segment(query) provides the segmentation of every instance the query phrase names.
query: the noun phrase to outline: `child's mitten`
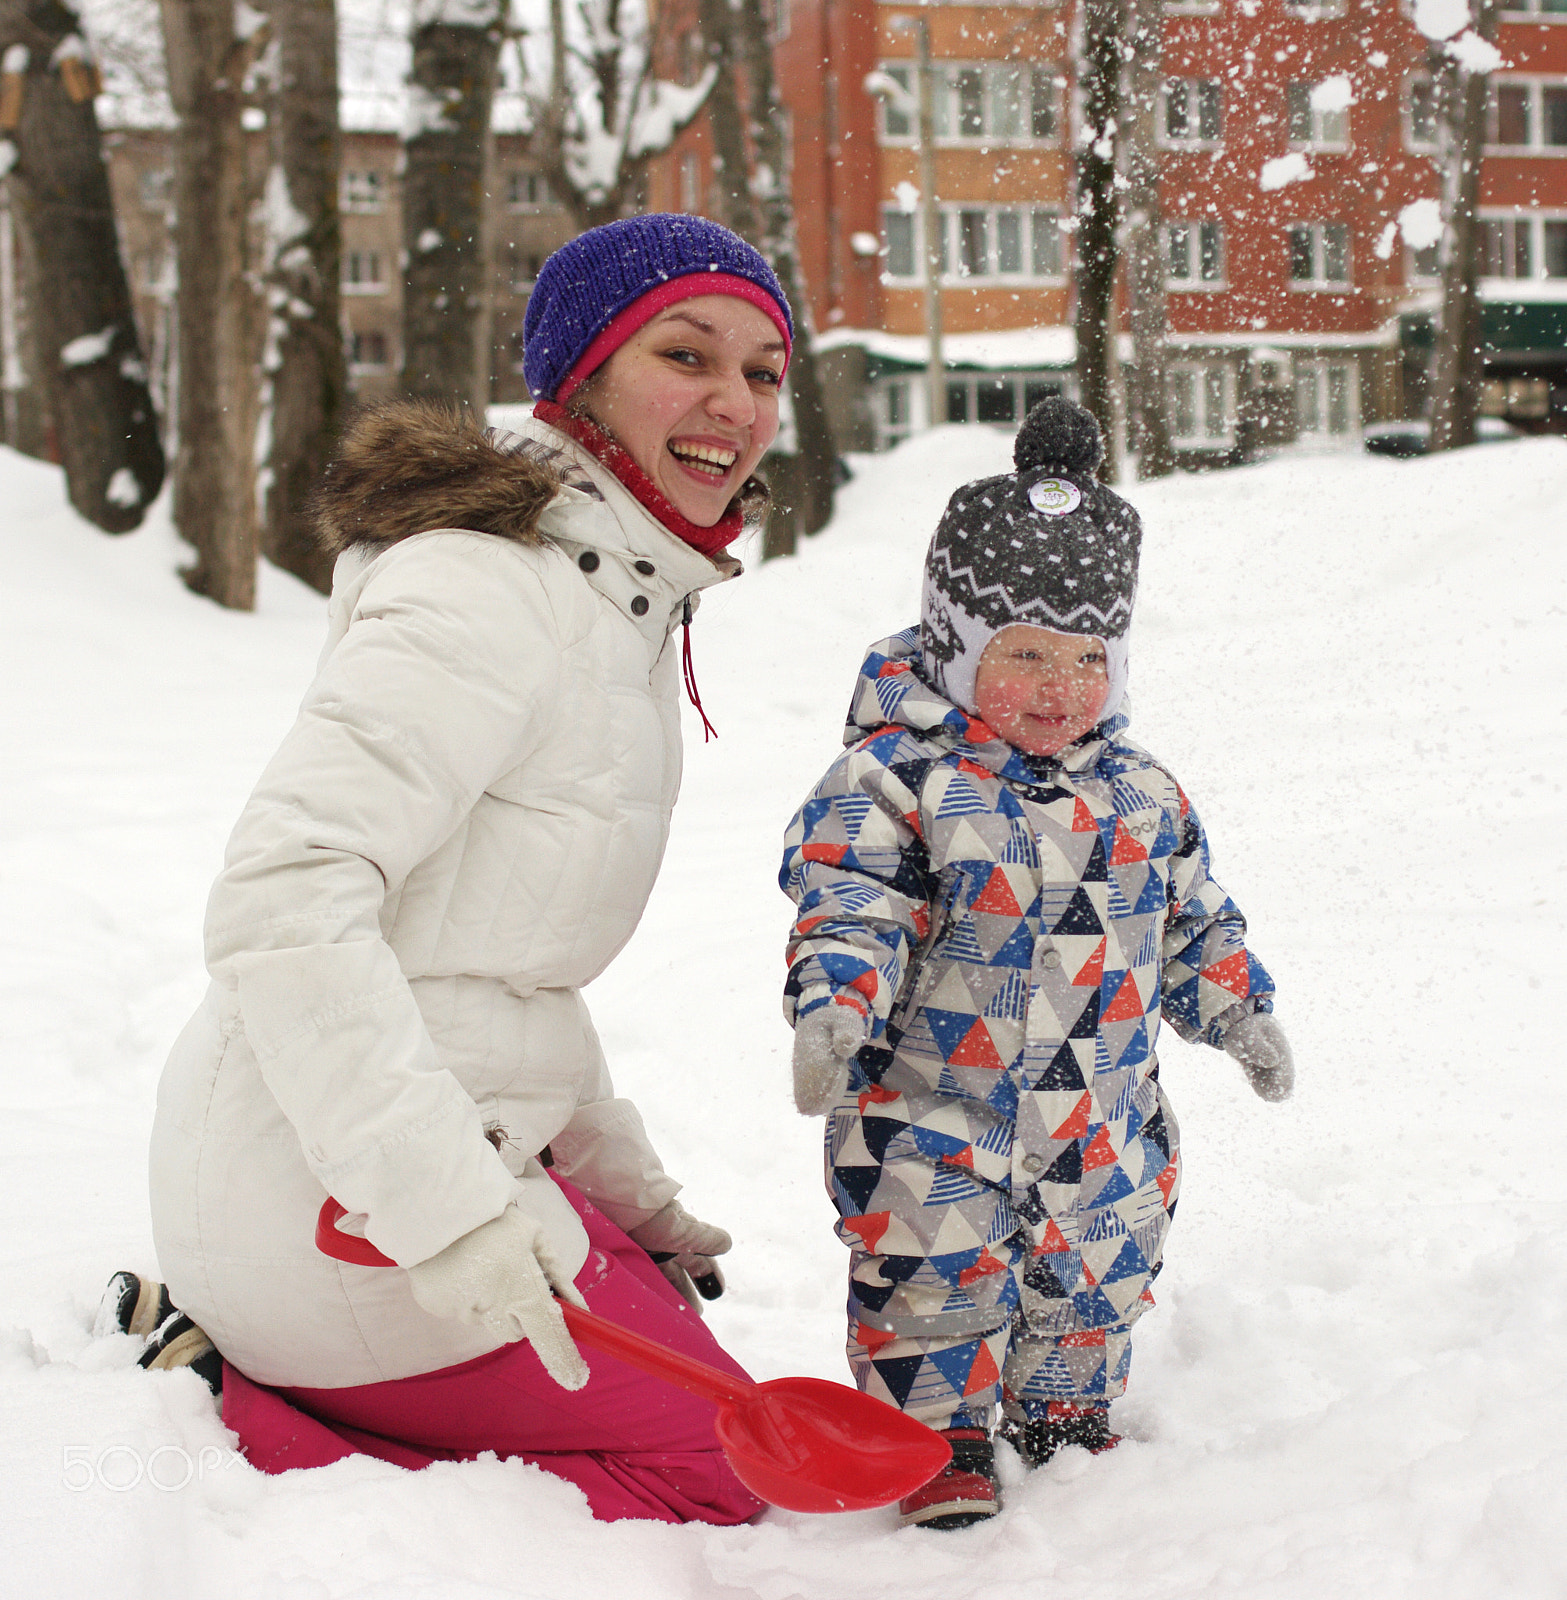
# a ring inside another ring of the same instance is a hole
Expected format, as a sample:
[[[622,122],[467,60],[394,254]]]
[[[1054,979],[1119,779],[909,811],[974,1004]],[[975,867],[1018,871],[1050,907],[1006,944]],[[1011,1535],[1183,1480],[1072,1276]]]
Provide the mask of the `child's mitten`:
[[[863,1011],[851,1004],[829,1003],[797,1016],[792,1058],[795,1104],[802,1115],[812,1116],[826,1114],[837,1102],[847,1085],[849,1061],[866,1041],[869,1021]]]
[[[502,1341],[530,1341],[548,1375],[563,1388],[576,1391],[585,1385],[590,1373],[565,1324],[555,1295],[587,1309],[581,1295],[558,1261],[540,1223],[510,1204],[501,1214],[458,1238],[433,1257],[408,1268],[410,1287],[416,1302],[427,1312],[485,1328]]]
[[[1280,1026],[1270,1013],[1255,1012],[1241,1018],[1227,1029],[1222,1040],[1223,1049],[1240,1063],[1254,1092],[1265,1100],[1275,1102],[1286,1100],[1292,1092],[1294,1080],[1294,1064],[1291,1050]]]
[[[670,1201],[649,1219],[629,1230],[629,1237],[648,1253],[664,1276],[694,1309],[701,1311],[701,1299],[717,1299],[725,1287],[722,1273],[713,1257],[729,1252],[733,1239],[724,1229],[692,1217],[675,1199]]]

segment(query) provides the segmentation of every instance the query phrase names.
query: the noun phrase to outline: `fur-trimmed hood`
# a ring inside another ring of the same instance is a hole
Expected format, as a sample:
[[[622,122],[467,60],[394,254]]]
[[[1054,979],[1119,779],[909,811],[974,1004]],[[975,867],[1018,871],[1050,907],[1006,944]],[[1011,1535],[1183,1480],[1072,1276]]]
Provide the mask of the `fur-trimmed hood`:
[[[352,419],[312,500],[313,519],[318,542],[333,558],[355,545],[378,551],[416,534],[445,527],[485,532],[522,543],[539,543],[538,519],[562,487],[559,470],[534,452],[498,450],[489,434],[471,415],[453,406],[426,400],[393,400],[367,406]]]

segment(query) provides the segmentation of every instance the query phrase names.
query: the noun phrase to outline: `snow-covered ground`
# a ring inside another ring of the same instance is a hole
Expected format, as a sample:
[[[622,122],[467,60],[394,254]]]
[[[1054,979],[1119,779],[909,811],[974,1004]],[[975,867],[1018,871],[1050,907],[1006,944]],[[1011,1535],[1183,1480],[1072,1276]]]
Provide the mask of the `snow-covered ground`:
[[[1256,1102],[1226,1057],[1166,1038],[1164,1074],[1183,1126],[1188,1176],[1156,1309],[1141,1324],[1119,1450],[1097,1459],[1072,1451],[1011,1490],[1000,1519],[959,1536],[896,1530],[892,1512],[815,1519],[777,1513],[739,1530],[592,1523],[575,1490],[538,1472],[491,1461],[411,1474],[364,1459],[269,1480],[239,1461],[196,1378],[141,1374],[130,1339],[91,1340],[91,1312],[111,1268],[154,1269],[142,1169],[161,1056],[201,992],[200,911],[228,826],[305,685],[323,631],[320,599],[271,572],[256,616],[227,615],[183,591],[166,520],[114,542],[74,519],[54,470],[0,451],[0,1151],[0,1592],[19,1597],[529,1597],[534,1600],[990,1600],[1027,1596],[1558,1600],[1567,1590],[1567,1180],[1559,1142],[1567,1098],[1560,1034],[1567,778],[1567,443],[1544,439],[1409,463],[1350,456],[1290,460],[1131,490],[1149,526],[1133,663],[1134,732],[1175,767],[1209,825],[1220,877],[1248,912],[1300,1062],[1298,1097],[1281,1108]],[[862,464],[830,532],[709,598],[694,633],[697,673],[719,740],[690,736],[687,783],[662,881],[637,939],[589,995],[621,1086],[639,1100],[692,1209],[733,1229],[729,1295],[709,1313],[721,1336],[757,1375],[842,1375],[842,1256],[819,1179],[818,1127],[793,1115],[777,995],[788,906],[774,886],[779,834],[831,754],[862,645],[914,619],[921,550],[949,489],[1007,462],[1004,437],[954,427]]]

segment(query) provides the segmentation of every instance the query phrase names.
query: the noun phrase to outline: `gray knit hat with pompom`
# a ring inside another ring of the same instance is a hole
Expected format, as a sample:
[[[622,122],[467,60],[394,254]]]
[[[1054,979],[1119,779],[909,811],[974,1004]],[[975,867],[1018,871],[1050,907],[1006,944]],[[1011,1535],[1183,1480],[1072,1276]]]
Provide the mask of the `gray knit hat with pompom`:
[[[926,673],[935,687],[957,706],[974,713],[974,682],[980,658],[991,637],[1011,624],[1027,624],[1100,639],[1106,648],[1111,689],[1100,719],[1117,709],[1126,687],[1128,635],[1136,587],[1142,528],[1136,511],[1095,476],[1104,451],[1099,426],[1090,412],[1062,397],[1048,397],[1033,408],[1020,428],[1014,446],[1015,472],[967,484],[951,497],[926,556],[920,637]]]

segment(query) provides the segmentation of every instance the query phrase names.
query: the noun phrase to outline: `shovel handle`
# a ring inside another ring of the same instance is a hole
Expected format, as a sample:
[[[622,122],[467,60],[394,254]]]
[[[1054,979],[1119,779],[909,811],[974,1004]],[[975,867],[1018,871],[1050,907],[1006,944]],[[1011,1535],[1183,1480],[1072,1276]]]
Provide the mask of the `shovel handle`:
[[[573,1340],[716,1403],[737,1403],[753,1392],[756,1386],[692,1357],[685,1356],[624,1327],[562,1300],[558,1302]],[[332,1258],[365,1266],[393,1266],[397,1265],[363,1236],[343,1233],[336,1224],[348,1211],[330,1196],[319,1210],[315,1238],[316,1248]]]
[[[697,1359],[672,1350],[640,1334],[565,1301],[559,1302],[568,1330],[575,1341],[716,1403],[738,1404],[756,1391],[757,1386]]]
[[[318,1250],[330,1257],[353,1264],[378,1267],[393,1266],[397,1263],[383,1253],[364,1236],[345,1233],[335,1225],[341,1218],[348,1214],[346,1208],[329,1196],[320,1209],[315,1232],[315,1243]]]

